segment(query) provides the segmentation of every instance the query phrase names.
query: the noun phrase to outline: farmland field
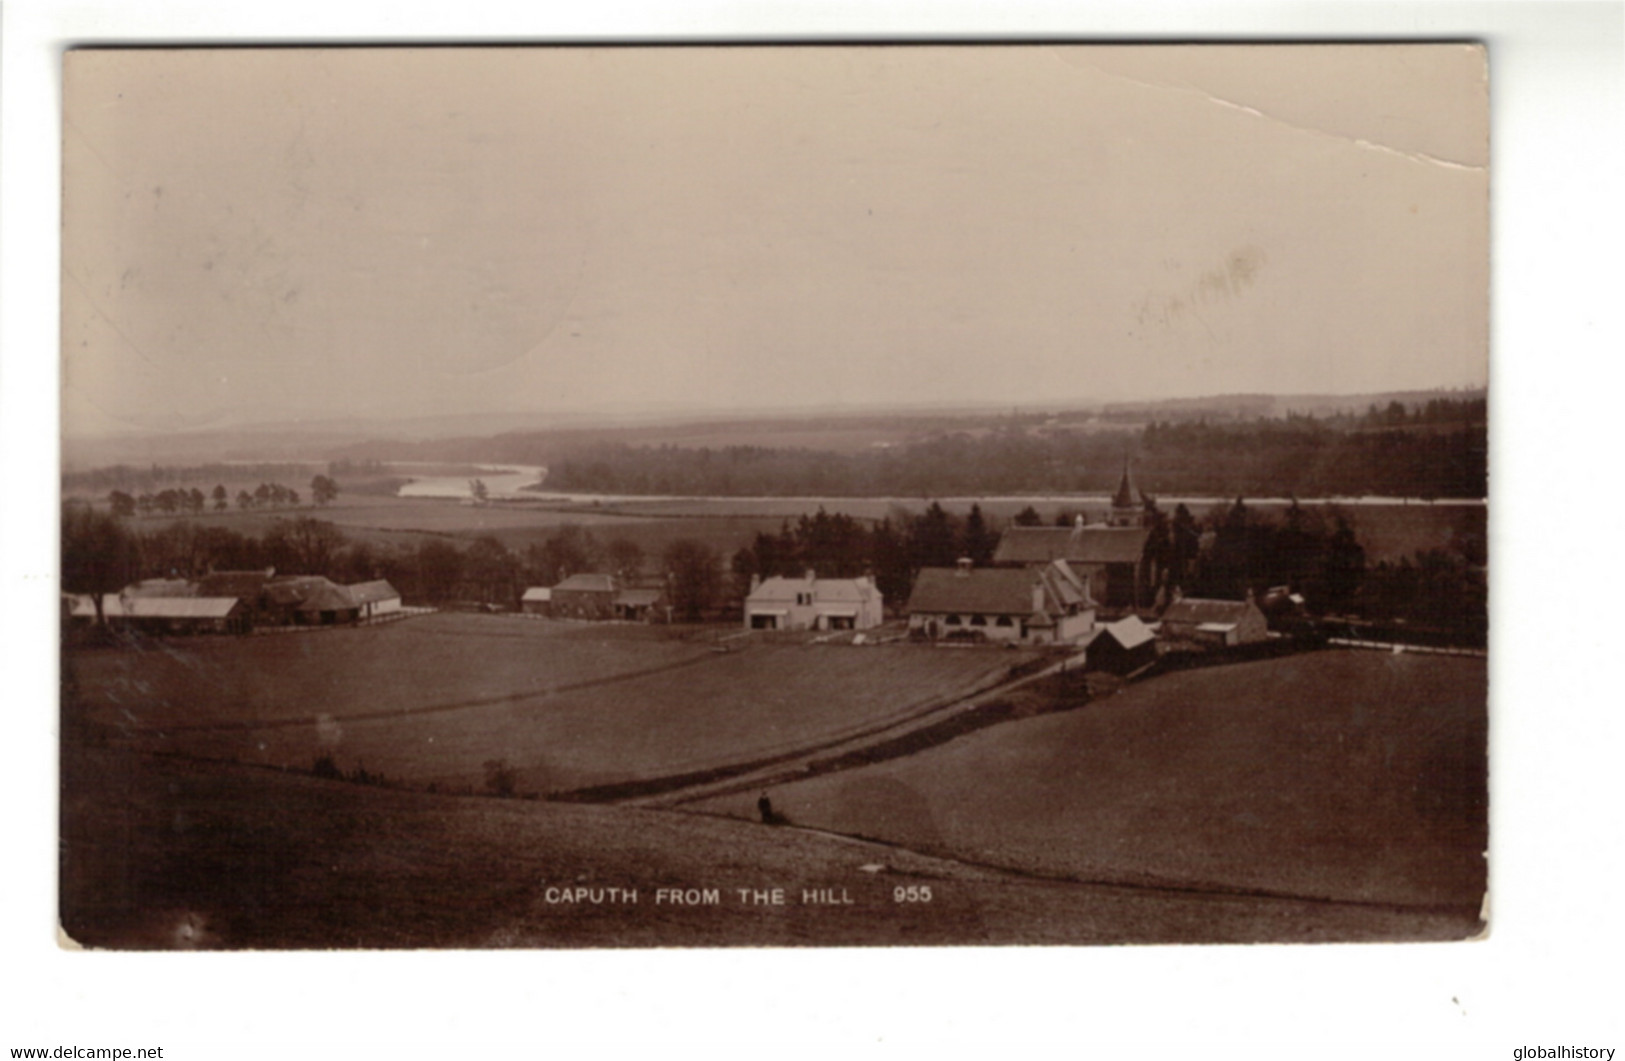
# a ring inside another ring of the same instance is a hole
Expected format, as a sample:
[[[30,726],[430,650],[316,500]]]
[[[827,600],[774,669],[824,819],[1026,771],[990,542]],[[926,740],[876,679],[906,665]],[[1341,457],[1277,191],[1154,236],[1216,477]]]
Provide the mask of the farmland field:
[[[434,615],[378,627],[237,638],[175,639],[138,651],[103,649],[68,652],[64,662],[70,702],[91,723],[142,748],[305,770],[325,755],[346,773],[360,767],[415,786],[478,790],[485,782],[485,762],[502,759],[513,771],[517,791],[540,793],[696,771],[772,755],[845,736],[961,694],[1031,657],[1023,652],[934,650],[917,645],[853,646],[769,643],[741,637],[738,650],[725,652],[651,627],[558,623],[497,616]]]
[[[1330,651],[1158,677],[1075,711],[998,726],[909,758],[774,788],[773,802],[799,824],[897,843],[912,849],[1073,879],[1264,892],[1347,901],[1476,909],[1485,888],[1486,808],[1486,678],[1482,659]],[[736,795],[694,805],[697,809],[749,817],[751,798]]]

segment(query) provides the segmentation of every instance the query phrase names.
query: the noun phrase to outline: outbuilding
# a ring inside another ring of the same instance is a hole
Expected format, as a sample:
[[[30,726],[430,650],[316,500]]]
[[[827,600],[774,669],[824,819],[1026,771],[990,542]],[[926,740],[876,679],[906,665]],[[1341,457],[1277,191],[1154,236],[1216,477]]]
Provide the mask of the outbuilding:
[[[1261,641],[1269,637],[1267,620],[1250,593],[1243,601],[1176,597],[1161,617],[1159,636],[1166,642],[1184,642],[1197,645],[1224,647]]]
[[[375,580],[345,587],[358,608],[361,620],[402,611],[402,600],[400,594],[387,580]]]

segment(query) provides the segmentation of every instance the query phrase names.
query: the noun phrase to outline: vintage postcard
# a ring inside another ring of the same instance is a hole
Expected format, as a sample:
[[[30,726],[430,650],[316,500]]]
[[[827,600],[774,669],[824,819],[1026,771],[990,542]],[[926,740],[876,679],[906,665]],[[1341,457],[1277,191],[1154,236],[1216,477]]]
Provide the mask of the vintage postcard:
[[[1481,45],[1442,44],[626,46],[74,49],[64,59],[62,302],[61,933],[75,945],[112,949],[721,947],[1470,940],[1487,930],[1488,63]]]

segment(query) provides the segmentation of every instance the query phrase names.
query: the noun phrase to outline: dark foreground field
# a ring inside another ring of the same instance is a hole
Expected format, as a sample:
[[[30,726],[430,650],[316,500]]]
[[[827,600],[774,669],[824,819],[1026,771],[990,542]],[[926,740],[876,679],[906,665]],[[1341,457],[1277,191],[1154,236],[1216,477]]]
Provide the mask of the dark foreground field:
[[[1178,673],[1140,683],[1076,710],[997,726],[900,760],[773,788],[773,802],[798,823],[898,843],[921,851],[1073,879],[1208,888],[1477,911],[1486,888],[1486,671],[1484,659],[1336,650]],[[755,811],[749,797],[734,796],[695,804],[696,808],[747,817]]]
[[[126,750],[69,747],[63,760],[61,917],[65,935],[83,946],[116,948],[583,947],[874,945],[1451,939],[1473,932],[1476,920],[1459,912],[1241,896],[1210,891],[1127,888],[1059,882],[991,870],[821,833],[669,812],[397,792],[246,767],[152,757]],[[716,889],[717,906],[657,904],[656,888]],[[592,903],[591,890],[637,889],[636,903]],[[742,903],[737,890],[785,893],[783,905]],[[930,889],[930,901],[897,902],[897,888]],[[851,903],[804,905],[804,888]],[[558,902],[560,889],[589,889],[585,902]]]

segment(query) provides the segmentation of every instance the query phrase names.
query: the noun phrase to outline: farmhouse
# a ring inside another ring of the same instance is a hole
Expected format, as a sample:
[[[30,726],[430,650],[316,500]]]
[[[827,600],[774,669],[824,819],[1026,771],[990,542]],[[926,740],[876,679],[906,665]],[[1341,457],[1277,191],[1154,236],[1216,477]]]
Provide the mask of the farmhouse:
[[[619,590],[614,577],[604,574],[578,574],[567,578],[551,589],[551,611],[555,617],[595,620],[615,619],[615,600]]]
[[[1090,594],[1088,580],[1075,572],[1063,559],[1040,566],[974,568],[967,558],[955,568],[926,568],[919,573],[908,606],[910,632],[929,639],[967,639],[1030,644],[1076,642],[1094,628],[1096,605]]]
[[[387,580],[376,580],[345,587],[358,606],[360,618],[365,619],[400,611],[402,607],[401,595]]]
[[[1115,622],[1101,625],[1088,642],[1085,669],[1122,675],[1131,673],[1155,661],[1157,654],[1155,634],[1138,616],[1130,615]]]
[[[1159,635],[1165,642],[1183,642],[1201,645],[1230,646],[1265,640],[1268,635],[1266,618],[1249,593],[1245,601],[1177,597],[1162,614]]]
[[[761,581],[755,580],[744,606],[744,621],[746,629],[800,630],[861,630],[880,625],[884,621],[882,595],[869,578],[843,579],[820,579],[810,569],[802,579],[774,577]]]
[[[552,590],[547,587],[528,587],[521,598],[521,611],[525,614],[545,615],[550,614]]]

